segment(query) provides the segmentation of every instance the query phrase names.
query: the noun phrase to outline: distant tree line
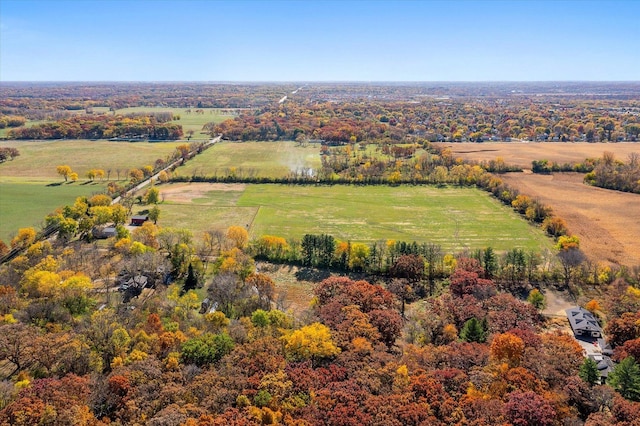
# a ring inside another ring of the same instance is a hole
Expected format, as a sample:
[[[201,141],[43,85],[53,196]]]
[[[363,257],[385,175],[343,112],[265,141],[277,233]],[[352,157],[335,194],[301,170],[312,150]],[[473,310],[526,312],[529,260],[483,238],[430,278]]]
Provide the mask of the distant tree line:
[[[23,126],[26,122],[25,118],[21,116],[10,116],[0,115],[0,129],[17,127]]]
[[[260,141],[308,139],[313,140],[323,140],[330,143],[341,143],[378,140],[401,141],[410,136],[422,137],[430,141],[463,142],[507,141],[514,139],[544,142],[566,142],[570,141],[603,142],[637,141],[640,130],[640,123],[637,115],[622,107],[626,103],[586,100],[566,102],[559,108],[551,108],[550,100],[538,100],[531,102],[524,99],[495,100],[477,99],[452,99],[445,102],[426,98],[419,102],[371,100],[364,102],[349,100],[335,102],[310,98],[288,101],[283,104],[273,104],[258,111],[248,111],[237,117],[225,121],[213,127],[213,131],[230,140],[256,140]]]
[[[174,123],[160,121],[153,115],[149,115],[130,117],[100,115],[96,116],[75,116],[48,123],[44,123],[30,127],[22,127],[9,130],[9,137],[15,139],[109,139],[114,138],[160,140],[176,140],[183,136],[182,126]]]
[[[597,161],[598,160],[589,158],[583,162],[569,163],[559,163],[550,161],[545,159],[541,160],[532,160],[532,173],[549,174],[555,172],[575,172],[586,173],[591,172],[594,168]]]

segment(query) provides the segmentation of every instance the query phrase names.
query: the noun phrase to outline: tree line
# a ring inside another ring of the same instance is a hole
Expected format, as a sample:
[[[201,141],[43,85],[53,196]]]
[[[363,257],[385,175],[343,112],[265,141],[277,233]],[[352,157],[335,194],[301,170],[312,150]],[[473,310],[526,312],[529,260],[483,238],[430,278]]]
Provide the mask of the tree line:
[[[640,193],[640,154],[636,153],[631,153],[626,162],[616,160],[613,152],[605,152],[601,158],[597,160],[596,165],[593,170],[586,174],[584,179],[585,183],[603,188],[635,193]]]
[[[161,122],[154,115],[150,115],[128,117],[104,115],[95,116],[73,116],[56,121],[39,124],[29,127],[14,128],[9,131],[9,137],[13,139],[109,139],[113,138],[149,140],[176,140],[183,136],[182,126],[169,122]]]

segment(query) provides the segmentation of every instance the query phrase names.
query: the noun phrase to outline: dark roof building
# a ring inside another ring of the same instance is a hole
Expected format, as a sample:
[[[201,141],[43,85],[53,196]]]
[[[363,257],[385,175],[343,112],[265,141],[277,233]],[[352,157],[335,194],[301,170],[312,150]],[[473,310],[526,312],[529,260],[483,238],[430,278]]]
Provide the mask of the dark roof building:
[[[135,215],[131,217],[131,225],[137,226],[141,226],[144,222],[148,221],[149,219],[148,215]]]
[[[99,239],[104,239],[116,236],[117,234],[117,230],[115,226],[109,226],[105,227],[99,226],[95,226],[92,230],[93,237]]]
[[[575,336],[578,337],[582,336],[587,337],[600,338],[603,336],[602,329],[594,315],[586,309],[580,307],[576,307],[565,310]]]

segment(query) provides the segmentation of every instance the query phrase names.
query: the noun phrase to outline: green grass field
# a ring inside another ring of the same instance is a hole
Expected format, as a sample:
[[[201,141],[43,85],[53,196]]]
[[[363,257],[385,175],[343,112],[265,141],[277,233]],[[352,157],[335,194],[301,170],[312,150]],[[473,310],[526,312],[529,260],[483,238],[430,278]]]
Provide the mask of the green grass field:
[[[43,223],[46,215],[61,206],[73,203],[77,196],[89,196],[104,189],[104,184],[97,183],[93,184],[84,184],[80,182],[50,186],[54,182],[22,179],[22,180],[15,179],[11,182],[0,180],[0,238],[8,244],[11,238],[19,228],[34,226],[38,230]]]
[[[239,176],[252,176],[283,177],[294,171],[304,168],[317,168],[321,166],[319,146],[314,144],[306,147],[296,146],[296,142],[220,142],[175,171],[177,174],[189,176],[194,175],[226,175],[231,168],[235,168]]]
[[[173,152],[179,142],[155,143],[136,143],[78,140],[79,141],[0,142],[0,147],[7,146],[15,147],[20,151],[20,156],[11,161],[0,163],[0,239],[6,240],[21,227],[39,226],[46,215],[56,208],[73,202],[77,196],[90,195],[104,188],[106,182],[86,185],[85,172],[93,168],[99,168],[107,171],[111,169],[110,180],[116,180],[120,169],[120,179],[127,179],[127,170],[153,164],[157,158],[165,158]],[[47,185],[62,183],[63,179],[56,172],[56,165],[67,164],[79,174],[80,179],[77,183],[54,186]]]
[[[161,226],[184,227],[191,229],[197,237],[206,229],[225,228],[231,225],[250,226],[251,237],[267,234],[285,237],[301,238],[306,233],[327,233],[340,240],[368,243],[379,240],[434,242],[449,251],[480,248],[491,246],[498,251],[513,248],[534,249],[551,248],[551,242],[540,230],[530,225],[515,213],[480,190],[468,188],[409,186],[394,187],[320,186],[250,185],[231,190],[219,185],[212,185],[208,191],[205,183],[185,187],[181,192],[185,194],[198,187],[197,196],[191,200],[167,201],[161,205]]]

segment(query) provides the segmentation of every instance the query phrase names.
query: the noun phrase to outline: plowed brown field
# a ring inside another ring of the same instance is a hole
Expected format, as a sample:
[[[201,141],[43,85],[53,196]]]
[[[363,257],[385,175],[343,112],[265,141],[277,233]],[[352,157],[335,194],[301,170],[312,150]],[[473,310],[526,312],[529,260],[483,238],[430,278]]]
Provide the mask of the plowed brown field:
[[[500,177],[510,185],[519,189],[522,193],[538,199],[552,208],[555,214],[565,219],[571,232],[580,237],[581,247],[590,258],[594,260],[627,265],[640,265],[640,195],[609,190],[588,186],[583,183],[583,173],[558,173],[551,175],[539,175],[526,172],[505,174]],[[640,143],[597,144],[577,143],[515,143],[485,143],[439,144],[450,146],[456,155],[469,160],[490,160],[501,156],[507,164],[514,164],[526,169],[531,167],[531,161],[543,159],[563,163],[583,160],[590,157],[597,158],[605,151],[613,152],[618,159],[625,160],[630,152],[640,152]]]
[[[618,160],[625,161],[631,152],[640,153],[640,143],[546,143],[522,142],[486,143],[437,143],[436,146],[449,147],[457,157],[470,160],[483,161],[494,160],[498,157],[502,157],[507,164],[513,164],[525,169],[530,169],[532,160],[548,160],[559,163],[566,163],[581,162],[588,158],[600,158],[605,151],[613,152]]]

